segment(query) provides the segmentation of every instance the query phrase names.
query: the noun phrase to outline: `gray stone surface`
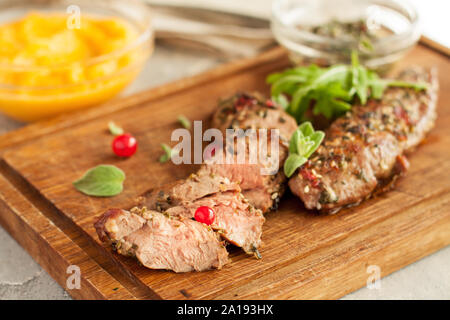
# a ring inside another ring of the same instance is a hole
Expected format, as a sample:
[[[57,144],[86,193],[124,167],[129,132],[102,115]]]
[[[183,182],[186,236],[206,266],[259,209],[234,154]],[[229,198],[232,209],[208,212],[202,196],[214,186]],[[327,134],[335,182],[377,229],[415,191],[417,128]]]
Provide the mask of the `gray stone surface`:
[[[440,251],[382,279],[380,290],[364,288],[348,295],[343,299],[450,299],[450,246]],[[0,299],[70,299],[70,297],[6,232],[0,227]],[[169,49],[162,47],[157,47],[155,52],[137,81],[127,89],[124,94],[128,94],[152,87],[201,72],[223,62],[216,58],[199,53]],[[0,133],[9,131],[24,125],[0,115]]]
[[[0,248],[0,299],[70,299],[70,297],[63,288],[58,285],[28,254],[4,229],[0,228],[0,241],[2,244]]]
[[[384,299],[450,299],[450,247],[446,247],[435,253],[404,268],[380,280],[380,289],[373,289],[363,288],[348,295],[343,298],[344,300],[365,299],[374,299],[372,300]]]

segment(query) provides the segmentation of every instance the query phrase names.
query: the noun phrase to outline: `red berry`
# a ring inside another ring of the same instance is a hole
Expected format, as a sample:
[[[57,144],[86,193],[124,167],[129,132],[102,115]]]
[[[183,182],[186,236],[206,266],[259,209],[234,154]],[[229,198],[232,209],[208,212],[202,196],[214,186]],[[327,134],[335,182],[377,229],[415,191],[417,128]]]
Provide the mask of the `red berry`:
[[[129,134],[123,134],[118,136],[113,140],[112,147],[113,151],[117,156],[124,157],[129,157],[131,156],[136,152],[137,148],[137,142],[135,138],[131,135]]]
[[[275,105],[273,101],[269,99],[269,100],[266,101],[266,106],[271,107],[275,107]]]
[[[203,223],[207,225],[211,225],[214,221],[215,217],[215,214],[213,209],[207,206],[199,206],[195,212],[195,213],[194,217],[196,221]]]

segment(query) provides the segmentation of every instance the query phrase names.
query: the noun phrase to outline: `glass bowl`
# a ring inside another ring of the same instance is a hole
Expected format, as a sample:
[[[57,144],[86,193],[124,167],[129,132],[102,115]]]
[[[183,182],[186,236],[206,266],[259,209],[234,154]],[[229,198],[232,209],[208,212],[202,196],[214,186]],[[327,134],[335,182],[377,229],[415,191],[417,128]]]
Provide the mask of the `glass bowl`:
[[[124,41],[110,51],[78,61],[64,64],[50,61],[49,65],[34,65],[28,66],[15,63],[0,63],[0,111],[20,121],[35,121],[62,113],[88,107],[99,104],[113,97],[123,89],[136,78],[153,50],[154,40],[151,24],[150,9],[143,3],[137,0],[23,0],[12,0],[8,1],[0,0],[0,24],[16,21],[30,12],[66,14],[69,20],[70,15],[79,14],[82,20],[83,14],[98,18],[119,18],[129,27],[134,29],[133,36],[130,41]],[[108,45],[109,35],[102,44],[96,43],[97,46]],[[37,27],[31,31],[40,32]],[[77,77],[81,71],[83,76]]]
[[[295,65],[314,63],[323,66],[341,63],[350,63],[353,49],[358,52],[361,63],[368,67],[382,72],[387,71],[392,64],[403,57],[406,52],[416,44],[420,36],[417,13],[407,1],[381,0],[273,0],[271,27],[278,42],[289,50],[290,58]]]

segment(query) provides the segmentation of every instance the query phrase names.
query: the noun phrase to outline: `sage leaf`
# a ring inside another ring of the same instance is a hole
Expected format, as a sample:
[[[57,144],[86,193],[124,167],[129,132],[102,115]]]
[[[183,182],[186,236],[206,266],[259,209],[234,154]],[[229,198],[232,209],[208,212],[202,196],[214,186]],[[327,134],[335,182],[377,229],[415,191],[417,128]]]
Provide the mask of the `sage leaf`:
[[[120,169],[112,165],[100,165],[88,170],[80,179],[73,182],[74,187],[79,191],[87,195],[101,197],[107,197],[114,196],[122,192],[123,188],[123,183],[125,179],[125,173]]]
[[[111,121],[108,123],[108,127],[111,134],[115,136],[120,135],[122,135],[124,132],[124,130],[120,127],[116,125],[113,121]]]

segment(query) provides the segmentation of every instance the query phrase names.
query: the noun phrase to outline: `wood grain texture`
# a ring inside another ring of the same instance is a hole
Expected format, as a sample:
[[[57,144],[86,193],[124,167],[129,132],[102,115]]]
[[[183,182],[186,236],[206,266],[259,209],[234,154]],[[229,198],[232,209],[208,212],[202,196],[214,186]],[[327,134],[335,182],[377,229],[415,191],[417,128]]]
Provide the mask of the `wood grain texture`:
[[[277,48],[258,57],[236,62],[195,77],[175,82],[104,106],[30,126],[5,136],[0,142],[0,222],[60,284],[65,285],[67,265],[77,263],[83,266],[83,289],[78,292],[69,292],[74,298],[131,299],[258,299],[336,298],[364,286],[368,276],[365,269],[372,264],[379,265],[384,276],[450,243],[450,179],[446,174],[450,169],[450,112],[446,105],[450,100],[450,65],[447,56],[423,46],[417,46],[396,68],[412,64],[438,67],[441,85],[436,127],[421,146],[410,155],[411,168],[406,177],[399,179],[394,190],[332,216],[319,215],[306,211],[300,201],[289,195],[284,198],[278,212],[268,214],[263,235],[262,260],[256,260],[235,249],[231,250],[232,263],[219,271],[181,274],[165,271],[149,270],[140,266],[132,259],[117,255],[101,245],[92,226],[96,217],[109,207],[130,207],[134,198],[148,190],[188,175],[195,167],[159,163],[160,142],[169,142],[172,130],[178,127],[177,116],[182,113],[192,120],[208,120],[219,98],[227,97],[237,91],[269,91],[264,79],[268,73],[285,68],[289,64],[284,49]],[[83,196],[70,185],[88,169],[102,163],[115,164],[127,173],[124,192],[114,198],[95,198]],[[139,152],[129,160],[116,159],[110,150],[111,136],[107,131],[107,124],[111,119],[136,136],[139,142]]]

